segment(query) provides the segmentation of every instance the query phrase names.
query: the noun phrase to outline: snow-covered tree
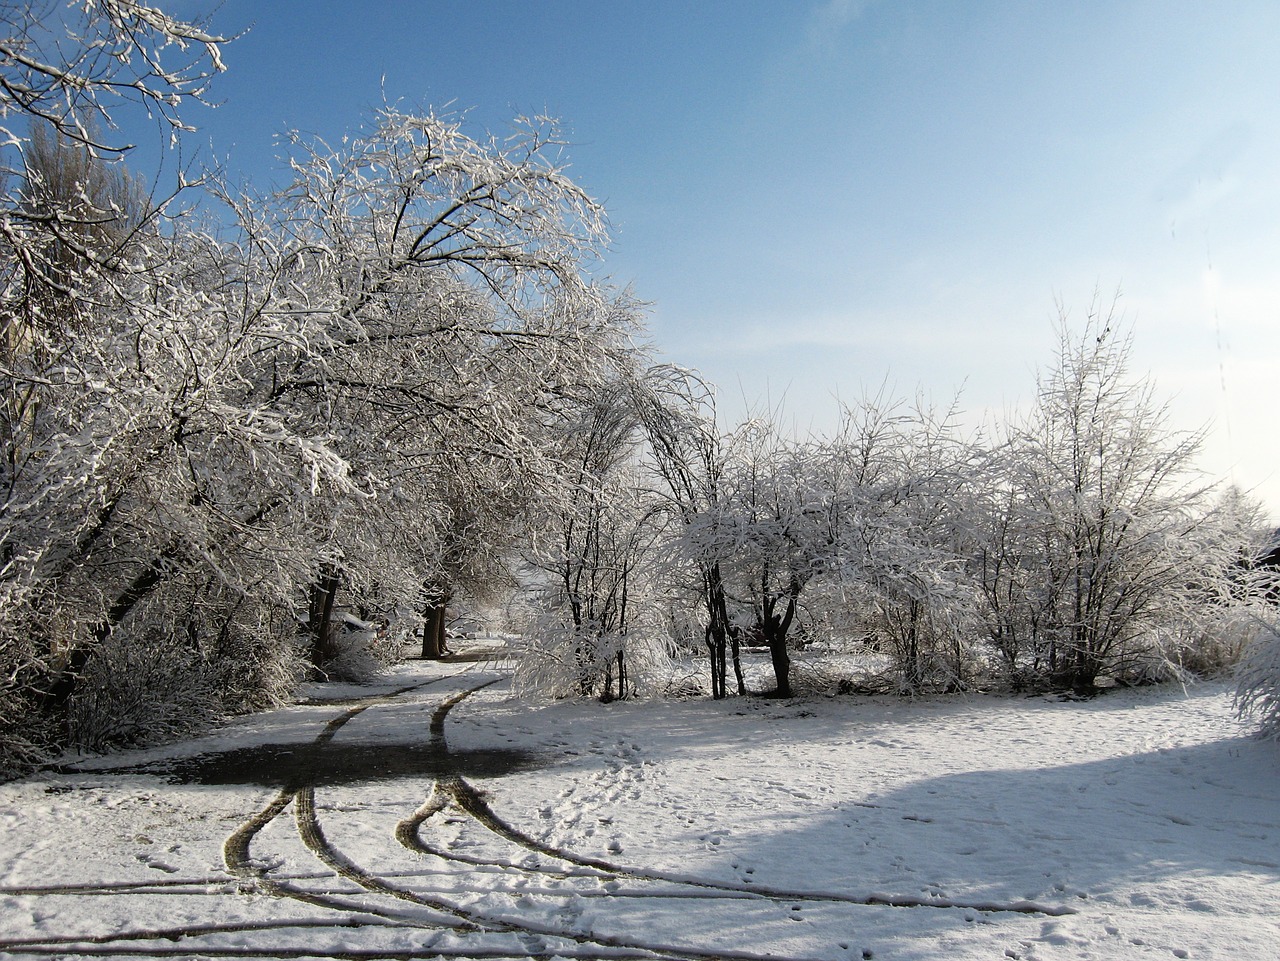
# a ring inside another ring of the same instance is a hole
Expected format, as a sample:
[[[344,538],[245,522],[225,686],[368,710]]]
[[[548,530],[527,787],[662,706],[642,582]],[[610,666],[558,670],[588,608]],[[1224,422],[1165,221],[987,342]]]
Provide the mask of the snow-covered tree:
[[[840,466],[841,527],[840,584],[860,634],[892,661],[895,688],[909,692],[963,686],[970,681],[971,637],[975,600],[960,551],[963,505],[972,481],[973,445],[956,435],[953,407],[939,412],[919,398],[914,405],[888,399],[882,392],[845,408],[833,455]]]
[[[0,7],[0,118],[33,117],[52,125],[59,133],[100,153],[119,155],[131,146],[103,138],[119,108],[126,104],[158,119],[175,136],[190,127],[180,114],[185,103],[203,98],[213,77],[224,69],[220,49],[228,40],[211,32],[203,21],[177,19],[158,7],[131,0],[36,0],[11,2]],[[0,129],[7,142],[20,143],[25,135],[21,129]]]
[[[631,395],[620,382],[604,384],[592,403],[582,406],[577,419],[563,424],[558,446],[567,469],[567,486],[560,497],[548,500],[545,530],[535,538],[526,580],[540,600],[517,671],[517,686],[610,701],[633,693],[639,672],[665,661],[664,640],[656,627],[655,567],[666,516],[641,487],[635,458],[640,425]]]
[[[1267,615],[1254,620],[1255,636],[1245,651],[1237,670],[1235,706],[1239,716],[1255,723],[1260,736],[1270,739],[1280,738],[1280,625],[1272,609]]]
[[[1010,467],[997,484],[1005,513],[990,516],[1017,526],[1012,536],[1004,536],[998,562],[1004,568],[988,581],[988,597],[1008,605],[995,626],[1005,644],[1018,623],[1035,634],[1034,656],[1060,684],[1089,689],[1098,675],[1135,673],[1160,655],[1160,645],[1204,601],[1205,572],[1213,568],[1214,541],[1205,522],[1207,488],[1192,466],[1202,435],[1169,429],[1167,407],[1157,401],[1152,383],[1129,374],[1132,339],[1115,315],[1094,309],[1079,332],[1072,330],[1063,312],[1056,363],[1040,380],[1037,408],[1027,426],[1014,432],[1009,447],[999,453]]]
[[[186,126],[179,116],[184,102],[201,96],[210,78],[221,69],[221,37],[131,0],[98,0],[80,3],[8,3],[0,14],[0,331],[0,647],[0,725],[8,732],[0,749],[9,758],[34,750],[50,732],[44,706],[61,698],[81,639],[118,612],[128,592],[106,602],[113,582],[78,584],[84,552],[101,564],[112,518],[127,512],[120,495],[126,474],[146,468],[157,438],[143,439],[148,415],[129,402],[138,397],[111,375],[121,361],[100,364],[121,337],[121,306],[139,296],[138,277],[167,252],[152,228],[163,203],[143,202],[123,167],[106,163],[128,152],[128,144],[107,142],[118,108],[147,110],[175,133]]]
[[[334,654],[333,616],[343,589],[360,605],[418,611],[493,568],[531,502],[557,485],[560,466],[546,442],[550,431],[592,391],[601,373],[629,353],[636,312],[628,297],[590,285],[582,269],[603,236],[603,212],[557,168],[548,125],[535,122],[505,141],[470,139],[453,120],[388,111],[335,152],[312,142],[294,159],[295,183],[275,198],[241,198],[224,189],[239,230],[202,231],[194,218],[152,225],[131,240],[130,263],[93,290],[91,322],[69,326],[42,352],[27,351],[4,371],[11,395],[39,395],[19,423],[27,434],[12,445],[0,542],[14,603],[6,622],[38,625],[11,683],[39,713],[80,712],[82,730],[103,729],[76,707],[101,698],[109,665],[139,664],[131,650],[151,650],[235,707],[287,692],[306,654],[321,670]],[[184,625],[182,644],[171,643],[174,625]]]
[[[812,579],[832,569],[839,543],[839,492],[832,489],[825,467],[830,463],[820,445],[784,439],[770,422],[754,421],[739,431],[725,467],[723,497],[689,524],[686,535],[693,556],[723,558],[720,564],[730,601],[744,613],[738,626],[769,649],[775,679],[774,696],[791,697],[789,635],[799,610],[800,599]]]
[[[714,390],[693,372],[669,364],[647,368],[632,384],[633,403],[645,436],[650,468],[658,481],[658,495],[666,505],[680,549],[673,549],[668,583],[672,606],[684,603],[679,599],[681,575],[688,572],[694,584],[691,592],[697,599],[689,616],[700,624],[709,658],[712,694],[717,700],[726,696],[730,650],[739,695],[747,693],[740,660],[740,632],[731,620],[722,563],[728,556],[716,542],[693,542],[682,536],[698,519],[718,513],[723,496],[729,443],[717,421]]]
[[[381,489],[366,521],[346,510],[327,550],[349,566],[380,537],[416,570],[419,596],[410,606],[426,612],[425,651],[438,650],[444,607],[476,569],[493,569],[492,541],[507,536],[518,515],[558,475],[544,433],[629,346],[635,312],[627,298],[589,285],[582,270],[606,236],[603,210],[564,175],[555,157],[560,145],[547,121],[517,121],[517,132],[504,140],[471,138],[454,118],[410,114],[391,107],[379,111],[369,129],[334,149],[321,142],[295,140],[295,183],[280,196],[282,222],[292,225],[289,246],[309,280],[291,292],[289,310],[315,318],[307,356],[274,372],[272,389],[283,408],[327,431],[340,429],[337,445],[354,470]],[[382,523],[386,499],[391,498],[419,544],[407,544],[405,528]],[[367,541],[362,549],[348,542],[357,531]]]
[[[1014,689],[1045,682],[1055,661],[1057,583],[1046,577],[1036,559],[1047,555],[1052,538],[1035,520],[1033,491],[1024,484],[1018,448],[1008,442],[989,452],[980,467],[982,482],[974,486],[967,510],[967,533],[965,549],[972,580],[982,599],[979,611],[982,633],[994,652],[1003,677]]]

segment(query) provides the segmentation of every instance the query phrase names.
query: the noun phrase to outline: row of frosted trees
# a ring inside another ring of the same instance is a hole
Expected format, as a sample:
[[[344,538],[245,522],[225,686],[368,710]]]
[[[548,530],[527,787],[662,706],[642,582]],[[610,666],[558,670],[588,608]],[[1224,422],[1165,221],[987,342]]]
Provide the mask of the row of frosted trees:
[[[673,637],[708,657],[703,685],[716,697],[745,689],[743,647],[768,650],[774,694],[792,694],[791,658],[798,647],[860,657],[829,660],[863,667],[825,677],[847,687],[915,692],[993,687],[1092,690],[1099,684],[1143,682],[1229,667],[1270,616],[1272,571],[1255,566],[1268,536],[1256,506],[1236,492],[1216,493],[1194,467],[1201,436],[1173,431],[1149,381],[1130,370],[1131,338],[1111,314],[1095,307],[1075,330],[1063,314],[1056,354],[1039,379],[1035,405],[1021,420],[974,435],[959,431],[955,412],[878,396],[845,408],[832,436],[792,439],[767,418],[726,430],[717,425],[712,395],[686,373],[657,367],[606,395],[573,435],[584,478],[579,501],[565,505],[524,578],[547,603],[517,673],[530,688],[615,697],[630,676],[670,685],[671,668],[661,655]]]

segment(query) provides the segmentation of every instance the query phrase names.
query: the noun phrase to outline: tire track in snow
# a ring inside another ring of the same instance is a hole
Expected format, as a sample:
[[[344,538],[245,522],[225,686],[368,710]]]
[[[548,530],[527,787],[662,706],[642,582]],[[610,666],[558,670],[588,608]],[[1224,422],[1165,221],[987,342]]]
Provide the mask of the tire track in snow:
[[[696,961],[784,961],[774,954],[765,955],[731,949],[705,950],[682,945],[651,943],[586,932],[575,932],[563,926],[539,924],[516,918],[497,919],[486,913],[485,918],[510,925],[512,931],[574,942],[581,946],[596,945],[621,951],[625,954],[610,953],[609,958],[629,957]],[[472,818],[494,833],[502,835],[503,831],[518,834],[494,814],[477,790],[458,774],[436,779],[431,798],[413,815],[399,823],[395,830],[395,837],[412,850],[440,855],[422,845],[418,830],[427,819],[443,810],[446,803],[451,800]],[[459,693],[441,703],[432,716],[430,733],[440,750],[447,756],[448,748],[445,733],[445,720],[452,709],[467,698],[496,682],[496,680]],[[589,863],[594,859],[580,859],[583,866],[594,867],[606,876],[620,876],[620,870],[606,862]],[[445,854],[444,860],[471,862]],[[527,872],[527,868],[511,865],[512,870]],[[737,892],[741,896],[754,896],[756,892]],[[578,893],[570,890],[563,896],[572,897]],[[808,961],[803,958],[792,958],[785,961]],[[539,843],[528,838],[531,845]],[[438,794],[441,801],[432,800]]]
[[[276,931],[342,928],[351,929],[394,926],[382,921],[347,919],[336,921],[326,918],[318,918],[224,924],[194,925],[165,929],[124,930],[102,935],[73,935],[0,941],[0,951],[16,954],[98,955],[118,952],[136,955],[151,956],[158,953],[154,950],[118,947],[125,942],[139,941],[143,942],[165,940],[177,943],[186,939],[228,934],[241,934],[265,931]],[[93,945],[97,948],[91,952],[84,950],[66,951],[67,947],[74,945]],[[188,957],[192,955],[191,949],[173,953]],[[199,946],[198,955],[209,953],[204,946]],[[215,953],[220,950],[215,947],[210,950]]]
[[[1064,905],[1050,905],[1028,900],[1004,902],[872,893],[864,895],[849,895],[836,892],[795,891],[758,885],[743,886],[701,878],[621,865],[614,862],[583,856],[559,847],[543,843],[520,831],[499,817],[477,791],[460,776],[437,782],[437,786],[461,810],[491,832],[524,849],[619,878],[670,883],[765,900],[840,903],[872,906],[958,908],[987,913],[1020,913],[1055,917],[1076,914],[1078,910]],[[417,836],[417,829],[426,818],[414,817],[397,827],[397,837],[423,853],[441,853],[425,846]]]
[[[402,845],[418,852],[460,862],[529,871],[525,866],[457,855],[430,847],[421,839],[420,829],[428,819],[442,811],[449,802],[492,833],[532,853],[543,855],[610,877],[675,884],[733,896],[786,902],[833,903],[910,908],[923,907],[972,910],[982,913],[1016,913],[1056,917],[1078,914],[1077,909],[1064,905],[1052,905],[1030,900],[1007,901],[969,900],[936,896],[925,897],[874,892],[862,895],[852,895],[835,892],[796,891],[757,885],[747,886],[629,866],[583,855],[539,841],[522,832],[496,814],[476,789],[459,775],[436,780],[434,794],[441,794],[441,800],[431,800],[396,827],[396,836]],[[444,719],[452,708],[475,691],[466,691],[441,704],[433,715],[431,731],[444,749]]]
[[[739,956],[686,951],[666,952],[578,934],[553,926],[510,922],[402,887],[356,866],[326,839],[316,816],[314,784],[288,784],[234,830],[223,843],[223,860],[231,877],[5,890],[14,895],[64,894],[83,895],[146,893],[161,887],[184,888],[238,885],[240,894],[256,892],[344,914],[343,918],[291,919],[117,931],[109,933],[0,940],[0,951],[16,956],[189,958],[195,955],[214,958],[311,958],[320,956],[348,961],[391,959],[468,958],[481,959],[567,958],[571,961],[702,961]],[[338,950],[303,947],[248,947],[202,944],[169,948],[154,943],[268,931],[304,931],[369,928],[405,928],[460,935],[479,934],[530,936],[513,946],[428,944],[415,949]],[[297,881],[332,879],[333,875],[275,874],[276,864],[253,855],[252,846],[258,835],[293,805],[298,833],[306,848],[337,875],[355,882],[362,890],[348,895],[311,891]],[[367,698],[330,720],[312,743],[319,745],[331,740],[341,728],[372,706],[388,703],[410,691],[458,677],[460,672]],[[357,900],[359,893],[387,896],[438,912],[432,917],[389,910]],[[430,733],[443,746],[443,721],[452,705],[501,679],[495,679],[447,698],[433,713]],[[741,955],[742,961],[761,961],[754,956]],[[561,942],[550,947],[542,938]]]
[[[394,884],[361,868],[335,848],[326,838],[320,826],[315,808],[314,789],[309,787],[299,790],[294,796],[296,821],[300,836],[307,847],[319,860],[339,875],[352,881],[370,893],[384,895],[432,909],[448,916],[437,922],[437,926],[463,931],[511,931],[509,926],[487,922],[457,903],[443,898],[428,896]]]
[[[146,931],[120,931],[98,936],[59,936],[0,942],[0,950],[14,955],[251,958],[329,957],[357,961],[443,957],[508,959],[561,957],[578,961],[763,961],[763,955],[734,950],[713,950],[598,934],[552,916],[542,921],[519,917],[516,909],[481,909],[411,887],[365,869],[346,856],[324,833],[317,811],[315,784],[296,783],[285,786],[235,829],[223,844],[223,860],[231,877],[208,881],[175,880],[69,888],[50,893],[94,894],[148,892],[161,887],[183,888],[211,884],[297,901],[338,917],[194,926]],[[621,879],[670,885],[674,890],[622,891],[609,884],[589,896],[625,899],[647,898],[748,899],[782,902],[823,902],[896,907],[938,907],[1057,916],[1076,913],[1075,909],[1031,902],[975,902],[937,897],[905,897],[878,893],[851,895],[838,892],[797,892],[752,885],[747,886],[626,865],[587,856],[533,839],[500,817],[478,789],[456,773],[437,778],[431,794],[417,811],[394,826],[394,838],[407,849],[460,865],[496,868],[508,876],[610,881]],[[494,938],[473,944],[431,944],[404,951],[393,947],[364,950],[311,948],[218,946],[200,940],[255,931],[412,928],[442,936]],[[425,824],[452,809],[500,840],[568,867],[523,865],[440,850],[422,839]],[[299,839],[332,874],[280,873],[281,861],[253,856],[260,834],[292,806]],[[364,699],[327,722],[314,741],[322,745],[369,708],[432,684],[457,678],[460,672]],[[446,697],[431,713],[430,736],[445,756],[448,752],[444,729],[451,709],[498,679]],[[508,898],[532,893],[549,899],[587,896],[580,890],[507,890],[492,884],[484,893]],[[310,885],[334,880],[334,874],[360,889],[339,892],[315,889]],[[168,947],[154,942],[197,940],[188,947]],[[389,899],[403,906],[399,909],[377,899]]]
[[[36,946],[17,948],[11,954],[63,958],[69,955],[84,957],[164,958],[190,959],[194,957],[254,960],[265,958],[277,958],[286,961],[323,958],[338,961],[432,961],[443,958],[471,961],[525,961],[532,959],[543,961],[650,961],[656,957],[651,954],[629,954],[625,952],[589,953],[571,951],[484,949],[444,946],[430,947],[419,950],[387,949],[346,949],[334,951],[312,948],[283,948],[200,947],[194,954],[190,949],[154,947],[143,949],[125,946],[103,945],[88,951],[68,951],[64,948]],[[317,926],[333,928],[337,925],[330,924]]]
[[[292,803],[295,807],[295,820],[304,843],[321,861],[341,875],[345,873],[337,865],[350,864],[328,845],[316,824],[314,810],[314,786],[290,786],[280,790],[267,806],[244,822],[224,843],[224,860],[230,873],[241,879],[242,887],[255,888],[271,895],[295,900],[331,910],[367,914],[389,920],[420,922],[421,919],[383,910],[333,894],[313,892],[299,886],[271,876],[269,865],[255,862],[250,853],[250,846],[254,838]],[[328,722],[312,743],[318,745],[330,742],[342,727],[371,707],[393,701],[406,693],[459,676],[462,671],[446,677],[404,687],[390,693],[365,699]],[[434,902],[424,898],[406,899],[440,912],[447,916],[425,926],[447,929],[475,930],[476,926],[458,915],[452,905],[442,901]],[[361,882],[369,877],[352,867],[349,878],[369,890],[375,889]]]
[[[607,955],[584,954],[545,947],[493,952],[493,957],[603,957],[641,961],[720,961],[724,959],[763,961],[759,955],[720,952],[710,953],[680,949],[674,952],[547,924],[496,917],[487,912],[475,911],[448,899],[428,896],[395,884],[358,866],[326,838],[316,815],[314,786],[284,787],[270,803],[233,833],[223,847],[229,871],[258,884],[266,893],[336,910],[354,911],[388,919],[411,920],[400,915],[352,903],[330,894],[317,894],[271,878],[268,869],[254,863],[249,851],[253,838],[293,803],[299,836],[310,852],[338,875],[359,885],[366,892],[405,901],[439,912],[443,917],[417,920],[420,927],[451,930],[458,933],[482,933],[528,935],[611,949]],[[447,755],[444,733],[444,718],[457,703],[501,680],[494,679],[449,697],[434,710],[429,729],[432,737]],[[423,685],[415,685],[388,696],[377,697],[356,706],[330,721],[314,741],[318,745],[332,739],[343,726],[368,708]],[[459,956],[480,957],[486,952],[466,951]],[[439,952],[431,952],[420,956],[431,957]]]
[[[364,914],[367,918],[311,919],[182,926],[175,928],[118,931],[103,935],[76,935],[0,940],[0,951],[16,955],[61,956],[65,955],[191,957],[191,949],[173,950],[119,946],[127,942],[174,941],[220,935],[282,930],[422,926],[419,918],[385,911],[337,896],[312,892],[289,881],[303,880],[302,876],[272,877],[270,864],[254,860],[249,849],[256,835],[279,816],[296,797],[292,785],[278,792],[266,805],[241,824],[223,843],[223,858],[231,877],[75,885],[4,888],[5,895],[24,896],[60,895],[95,896],[150,894],[160,891],[181,895],[226,895],[227,890],[207,890],[237,885],[241,894],[253,890],[349,915]],[[408,692],[459,676],[460,672],[411,685],[367,698],[328,722],[314,741],[325,744],[344,725],[374,704],[388,703]],[[315,951],[282,952],[200,946],[198,954],[219,957],[314,957]],[[71,945],[94,945],[93,949],[67,950]],[[421,956],[440,955],[439,950]]]

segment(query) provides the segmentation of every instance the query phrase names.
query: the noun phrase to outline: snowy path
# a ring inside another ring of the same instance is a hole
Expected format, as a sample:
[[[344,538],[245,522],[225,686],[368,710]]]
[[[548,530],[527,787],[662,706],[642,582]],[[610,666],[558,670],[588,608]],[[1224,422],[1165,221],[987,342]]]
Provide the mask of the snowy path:
[[[353,702],[308,705],[245,720],[210,738],[0,786],[0,957],[445,958],[874,959],[1280,958],[1280,750],[1239,735],[1223,688],[1122,692],[1084,704],[1038,699],[711,701],[616,705],[532,704],[510,699],[500,672],[416,663]]]

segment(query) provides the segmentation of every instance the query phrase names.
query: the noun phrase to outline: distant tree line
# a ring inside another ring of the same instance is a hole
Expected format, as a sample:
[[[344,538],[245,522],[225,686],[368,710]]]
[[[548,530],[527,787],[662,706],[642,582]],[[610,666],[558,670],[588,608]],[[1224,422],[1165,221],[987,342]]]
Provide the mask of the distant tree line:
[[[536,570],[567,575],[542,581],[551,610],[563,612],[552,630],[531,630],[516,680],[561,694],[598,692],[610,696],[627,651],[635,649],[661,686],[673,671],[656,656],[673,637],[707,656],[706,689],[715,697],[747,692],[740,659],[744,645],[768,651],[774,696],[793,694],[792,656],[798,647],[825,653],[829,688],[917,693],[991,688],[1091,692],[1102,686],[1184,678],[1227,670],[1274,614],[1275,570],[1252,562],[1266,552],[1270,538],[1257,505],[1235,490],[1218,493],[1194,467],[1202,435],[1174,431],[1150,381],[1130,372],[1131,336],[1110,309],[1095,303],[1077,330],[1062,311],[1057,353],[1039,380],[1035,405],[1021,420],[972,436],[958,430],[956,411],[874,395],[848,407],[832,437],[788,438],[768,416],[724,430],[717,425],[712,393],[686,372],[656,366],[610,396],[616,456],[596,456],[589,518],[579,510],[562,518],[565,540],[546,539]],[[628,619],[582,619],[575,612],[598,608],[594,588],[627,573]],[[586,525],[610,548],[585,550],[570,535]],[[656,530],[635,537],[638,523]]]

